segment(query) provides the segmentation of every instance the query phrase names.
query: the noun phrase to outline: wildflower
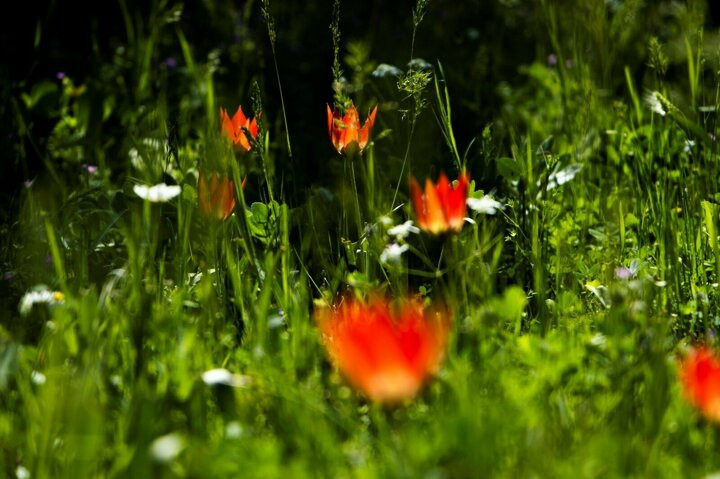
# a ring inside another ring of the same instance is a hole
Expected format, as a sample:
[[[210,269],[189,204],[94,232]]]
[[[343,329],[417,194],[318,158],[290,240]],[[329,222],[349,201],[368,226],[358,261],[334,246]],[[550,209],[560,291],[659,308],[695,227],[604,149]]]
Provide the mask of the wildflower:
[[[38,371],[32,371],[31,376],[31,381],[36,385],[41,386],[39,385],[44,385],[46,382],[46,376],[42,373]]]
[[[661,100],[662,97],[659,92],[655,91],[650,91],[645,94],[644,99],[645,103],[649,109],[655,113],[659,114],[661,116],[665,116],[667,113],[665,109]]]
[[[22,465],[18,465],[15,471],[15,474],[17,479],[29,479],[31,476],[30,472],[27,468]]]
[[[35,289],[27,292],[21,299],[19,305],[19,310],[21,315],[25,316],[30,313],[35,304],[42,304],[55,305],[63,302],[65,297],[63,293],[58,291],[50,291],[44,286],[40,286]]]
[[[377,111],[377,104],[373,109],[368,116],[363,126],[361,128],[359,115],[354,105],[349,106],[344,116],[335,107],[332,112],[328,104],[327,113],[328,129],[331,141],[336,150],[341,154],[353,144],[355,144],[357,149],[362,152],[366,146],[369,140],[370,134],[374,124]]]
[[[225,430],[225,434],[227,438],[231,439],[235,439],[239,438],[243,435],[244,431],[242,425],[237,421],[232,421],[226,424]]]
[[[468,207],[477,212],[482,213],[488,215],[493,215],[497,213],[497,211],[502,209],[503,205],[488,195],[485,195],[481,198],[468,198],[466,202]]]
[[[688,139],[686,139],[684,145],[683,152],[686,153],[690,153],[695,146],[695,141]]]
[[[624,266],[620,266],[615,269],[615,277],[618,279],[623,280],[627,280],[631,278],[634,274],[632,270]]]
[[[231,373],[228,369],[222,368],[217,368],[206,371],[202,374],[202,379],[205,384],[209,386],[214,386],[245,387],[250,383],[249,377]]]
[[[256,118],[248,118],[243,113],[240,105],[231,119],[223,107],[220,111],[220,119],[222,130],[228,138],[232,141],[235,146],[241,146],[240,151],[249,151],[252,147],[250,142],[246,135],[246,131],[249,132],[254,141],[258,135],[258,127]]]
[[[232,214],[236,204],[236,200],[234,186],[234,182],[227,178],[220,178],[217,173],[213,173],[210,178],[209,184],[204,174],[200,172],[198,182],[198,195],[201,208],[206,217],[221,220],[225,220]]]
[[[413,225],[413,221],[409,220],[401,224],[389,228],[387,232],[390,236],[394,236],[399,239],[404,239],[410,235],[411,233],[416,234],[420,232],[420,229]]]
[[[162,66],[163,65],[169,69],[173,69],[177,68],[178,63],[176,59],[173,57],[168,57],[162,62]]]
[[[167,463],[173,461],[182,451],[186,446],[186,442],[184,438],[177,433],[171,433],[157,438],[150,444],[150,454],[157,462]]]
[[[383,263],[396,263],[401,259],[402,254],[409,250],[408,244],[400,245],[396,243],[393,243],[386,246],[380,256],[380,261]]]
[[[428,377],[436,371],[442,358],[450,324],[449,312],[443,308],[425,309],[421,301],[416,299],[403,299],[393,306],[387,298],[376,296],[366,302],[350,297],[345,298],[339,305],[317,309],[314,316],[322,332],[324,343],[333,361],[351,383],[373,400],[380,402],[397,402],[414,396]]]
[[[693,349],[680,366],[680,374],[685,396],[692,403],[709,419],[715,421],[720,421],[720,359],[708,348],[703,346]]]
[[[89,174],[93,175],[99,172],[99,167],[95,165],[87,164],[83,164],[82,166]]]
[[[161,202],[166,202],[179,195],[181,191],[181,187],[177,185],[168,185],[163,182],[159,184],[151,186],[143,185],[136,185],[132,188],[136,195],[145,200],[156,203]]]
[[[411,176],[410,183],[410,190],[412,203],[420,228],[434,234],[438,234],[450,230],[458,232],[462,229],[465,219],[467,208],[466,204],[469,181],[469,176],[463,172],[458,179],[456,186],[452,187],[445,174],[441,173],[437,186],[427,179],[424,194],[415,179]]]

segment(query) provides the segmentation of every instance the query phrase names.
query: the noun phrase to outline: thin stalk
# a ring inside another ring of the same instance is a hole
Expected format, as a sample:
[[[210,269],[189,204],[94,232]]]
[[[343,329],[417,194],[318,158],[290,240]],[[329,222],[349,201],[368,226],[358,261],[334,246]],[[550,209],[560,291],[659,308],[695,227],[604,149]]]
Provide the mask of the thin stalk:
[[[393,199],[391,204],[390,211],[394,209],[400,185],[404,176],[405,167],[408,161],[412,140],[414,134],[415,126],[415,118],[411,121],[408,141],[402,165],[401,170],[396,187],[394,192]]]

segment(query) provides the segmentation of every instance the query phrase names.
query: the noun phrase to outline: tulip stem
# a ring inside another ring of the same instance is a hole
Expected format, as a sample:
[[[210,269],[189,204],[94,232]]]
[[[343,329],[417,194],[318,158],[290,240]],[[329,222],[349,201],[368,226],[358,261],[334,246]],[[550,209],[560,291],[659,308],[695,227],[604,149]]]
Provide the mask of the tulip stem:
[[[374,210],[375,182],[374,184],[375,177],[374,170],[374,154],[372,146],[368,148],[367,157],[366,176],[367,188],[367,201],[368,213],[372,219],[373,218]]]
[[[350,169],[352,185],[354,193],[355,199],[355,205],[356,209],[358,234],[358,238],[361,238],[363,233],[362,228],[362,217],[360,204],[359,197],[355,175],[354,168],[354,162],[350,160]],[[365,272],[369,268],[366,264]],[[366,260],[362,263],[365,264]],[[367,260],[367,254],[366,257]]]

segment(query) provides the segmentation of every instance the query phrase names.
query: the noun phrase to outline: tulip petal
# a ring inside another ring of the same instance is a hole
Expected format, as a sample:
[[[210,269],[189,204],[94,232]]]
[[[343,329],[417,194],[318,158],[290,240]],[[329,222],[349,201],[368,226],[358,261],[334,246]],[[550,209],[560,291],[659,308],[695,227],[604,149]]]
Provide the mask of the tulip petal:
[[[680,373],[686,397],[709,419],[720,422],[720,359],[704,346],[692,351],[682,364]]]
[[[333,111],[331,111],[330,107],[326,103],[327,116],[328,132],[331,142],[333,141],[333,127],[334,115]]]
[[[411,176],[410,179],[410,197],[417,220],[421,228],[426,229],[428,228],[426,217],[427,217],[425,205],[421,188],[415,178]]]
[[[436,321],[436,312],[428,313],[420,301],[411,299],[401,300],[400,308],[393,308],[385,297],[373,297],[366,303],[353,298],[346,299],[339,306],[316,309],[315,319],[323,334],[324,343],[333,361],[352,384],[374,400],[385,402],[397,402],[415,395],[429,375],[434,373],[442,357],[450,323],[448,311],[443,313],[444,321]]]
[[[362,151],[367,144],[370,136],[370,133],[374,124],[377,111],[377,104],[375,107],[367,118],[362,128],[358,132],[358,140],[359,147]]]
[[[447,230],[448,226],[443,208],[443,204],[436,188],[428,178],[426,181],[424,200],[425,198],[426,218],[427,228],[432,234],[437,234]]]
[[[426,180],[424,195],[415,180],[411,177],[410,186],[410,193],[419,226],[424,230],[434,234],[438,234],[450,230],[457,232],[461,231],[464,224],[467,211],[467,199],[469,183],[469,176],[465,173],[461,174],[454,188],[445,174],[441,173],[436,186],[430,179]]]
[[[450,191],[447,198],[445,209],[449,228],[459,232],[462,228],[467,214],[467,200],[469,181],[469,177],[466,173],[462,173],[459,178],[455,187]]]
[[[374,123],[377,110],[377,104],[366,120],[365,124],[361,128],[359,115],[355,106],[351,104],[343,115],[335,108],[331,111],[330,106],[326,104],[329,137],[332,143],[338,153],[345,153],[352,154],[352,152],[346,151],[354,142],[357,146],[357,149],[362,152],[369,140],[371,130]]]
[[[237,110],[235,114],[233,115],[232,122],[234,129],[236,135],[241,132],[242,132],[241,128],[247,124],[248,120],[244,114],[241,105],[239,105]]]
[[[220,114],[220,118],[222,129],[225,135],[234,143],[235,141],[235,129],[232,121],[229,117],[225,109],[221,107]]]
[[[219,220],[225,220],[233,213],[236,203],[234,188],[234,182],[228,178],[221,179],[217,173],[211,174],[209,185],[206,176],[200,172],[198,180],[198,196],[201,210],[206,217]]]

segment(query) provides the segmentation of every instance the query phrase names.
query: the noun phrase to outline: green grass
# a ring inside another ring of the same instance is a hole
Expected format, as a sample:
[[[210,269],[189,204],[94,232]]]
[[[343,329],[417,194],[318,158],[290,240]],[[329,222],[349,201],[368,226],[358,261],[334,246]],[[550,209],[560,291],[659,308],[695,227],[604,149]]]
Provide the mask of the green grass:
[[[517,66],[521,80],[486,86],[497,91],[500,107],[482,112],[494,119],[468,137],[457,121],[469,122],[465,84],[452,80],[474,70],[439,59],[428,70],[410,69],[399,78],[371,76],[378,63],[364,39],[337,46],[335,67],[326,66],[338,99],[353,98],[363,117],[374,104],[380,105],[371,145],[354,159],[335,155],[325,135],[311,140],[326,147],[326,169],[300,190],[287,175],[311,155],[297,146],[305,132],[289,123],[280,85],[288,85],[274,47],[283,30],[272,20],[277,1],[247,6],[240,18],[247,23],[262,9],[268,30],[258,29],[255,43],[272,42],[268,84],[258,81],[260,65],[242,65],[240,87],[217,79],[224,65],[217,55],[197,56],[175,15],[182,8],[155,1],[147,19],[122,5],[127,27],[124,45],[93,77],[31,84],[12,100],[20,163],[34,154],[43,164],[32,185],[23,188],[14,220],[5,225],[1,263],[13,276],[2,285],[5,317],[0,324],[0,477],[64,477],[700,477],[720,470],[720,427],[706,420],[683,399],[676,362],[688,344],[700,341],[713,345],[720,325],[718,219],[720,197],[717,110],[720,105],[716,34],[701,30],[703,3],[678,6],[664,42],[632,43],[644,30],[640,15],[658,13],[635,2],[588,2],[581,7],[543,0],[534,9],[540,38],[556,58]],[[376,405],[351,388],[329,361],[313,318],[314,305],[348,291],[366,292],[378,289],[398,296],[414,294],[448,302],[454,313],[450,343],[441,370],[416,398],[395,406]],[[457,236],[410,235],[400,263],[381,263],[390,225],[415,218],[408,200],[407,174],[435,179],[442,169],[453,179],[463,167],[472,174],[475,198],[490,192],[505,205],[495,216],[468,211],[472,219]],[[220,169],[235,180],[238,205],[234,215],[223,223],[208,221],[198,209],[197,171]],[[247,111],[261,112],[261,133],[252,153],[240,156],[222,141],[216,115],[221,105],[233,111],[240,102]],[[422,33],[438,21],[427,1],[417,1],[406,37],[411,56],[422,57]],[[133,193],[134,184],[180,184],[183,192],[168,203],[146,203]],[[21,312],[20,298],[41,284],[65,297]],[[238,387],[205,384],[202,372],[223,367],[241,376]],[[156,67],[161,45],[181,53],[177,73]],[[38,138],[32,125],[42,117],[53,125],[49,138]],[[337,1],[338,20],[326,39],[338,42],[344,19]],[[318,105],[317,123],[324,125],[324,105]],[[615,272],[623,266],[631,271],[627,280]]]

